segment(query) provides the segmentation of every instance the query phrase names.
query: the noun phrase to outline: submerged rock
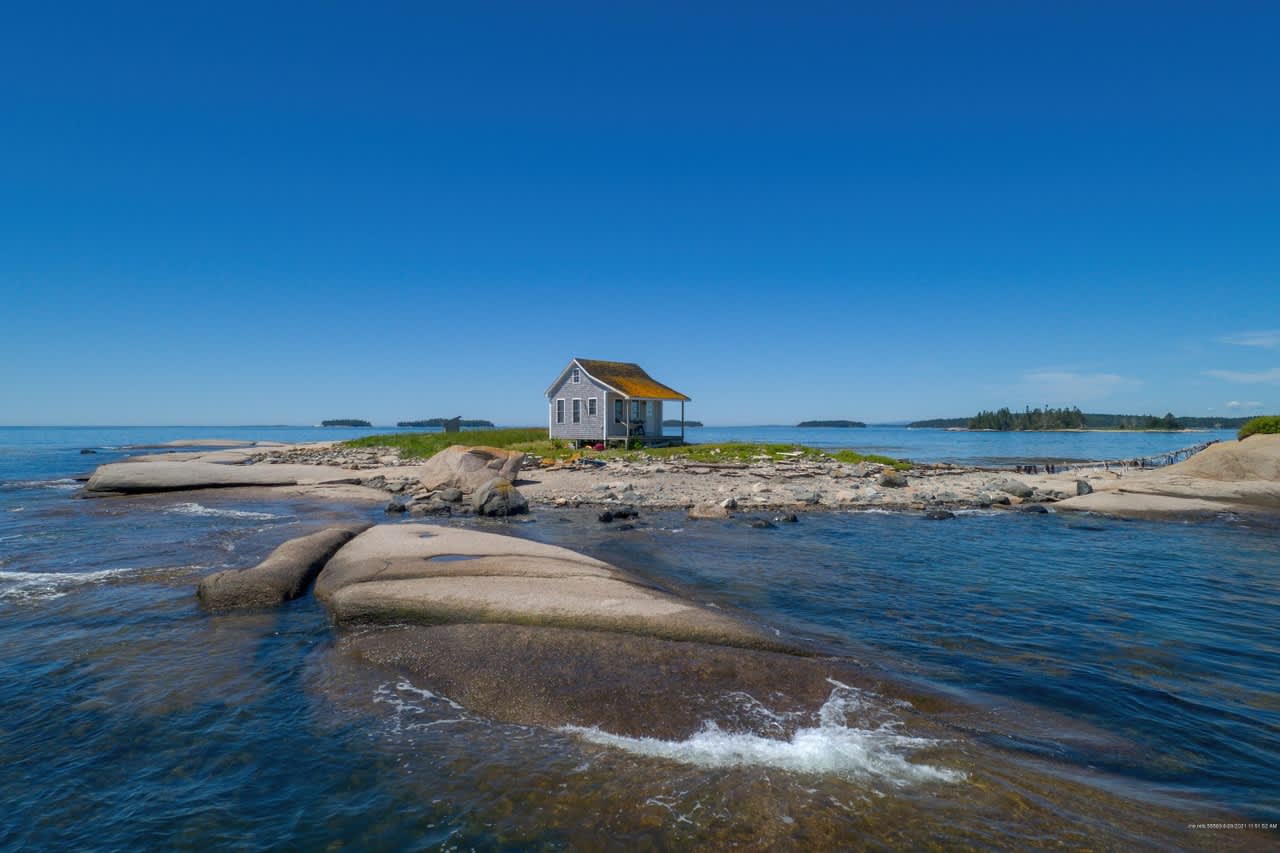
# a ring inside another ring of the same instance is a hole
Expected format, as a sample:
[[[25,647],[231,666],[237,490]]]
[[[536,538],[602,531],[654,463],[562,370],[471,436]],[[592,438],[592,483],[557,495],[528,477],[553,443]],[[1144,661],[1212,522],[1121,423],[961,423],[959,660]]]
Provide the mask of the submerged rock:
[[[196,594],[203,605],[211,608],[259,607],[275,606],[301,596],[335,553],[359,533],[369,528],[369,523],[327,529],[285,542],[274,550],[263,562],[250,569],[222,571],[202,578]]]

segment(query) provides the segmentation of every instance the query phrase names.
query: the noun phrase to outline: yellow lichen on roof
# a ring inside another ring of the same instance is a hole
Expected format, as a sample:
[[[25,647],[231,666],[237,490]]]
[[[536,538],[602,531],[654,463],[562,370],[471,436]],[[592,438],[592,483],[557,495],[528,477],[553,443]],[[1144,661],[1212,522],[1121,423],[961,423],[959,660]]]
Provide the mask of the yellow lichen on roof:
[[[669,400],[691,400],[687,396],[655,380],[636,364],[630,363],[584,359],[574,359],[591,376],[630,397],[639,398]]]

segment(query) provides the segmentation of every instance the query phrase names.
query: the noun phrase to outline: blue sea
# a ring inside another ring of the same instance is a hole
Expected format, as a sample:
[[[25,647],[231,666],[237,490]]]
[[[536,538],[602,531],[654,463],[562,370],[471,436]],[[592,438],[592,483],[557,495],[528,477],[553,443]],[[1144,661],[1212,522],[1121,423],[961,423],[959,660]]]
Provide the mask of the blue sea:
[[[197,606],[193,587],[209,571],[252,565],[283,540],[343,518],[382,519],[380,510],[300,499],[252,500],[208,493],[84,500],[78,477],[141,446],[192,437],[294,442],[379,431],[275,427],[0,428],[0,849],[264,848],[497,849],[824,849],[921,847],[1266,848],[1280,833],[1280,629],[1280,525],[1240,517],[1188,524],[973,512],[943,523],[909,513],[815,513],[770,530],[656,512],[625,532],[572,510],[540,510],[524,522],[485,528],[580,549],[717,607],[739,612],[865,670],[875,690],[839,685],[790,736],[775,735],[767,696],[741,696],[744,725],[671,742],[495,723],[404,676],[346,658],[323,609],[308,597],[277,610],[210,615]],[[689,431],[690,439],[794,441],[937,461],[992,465],[1152,456],[1226,434],[1095,433],[995,434],[876,428],[843,430],[743,427]]]

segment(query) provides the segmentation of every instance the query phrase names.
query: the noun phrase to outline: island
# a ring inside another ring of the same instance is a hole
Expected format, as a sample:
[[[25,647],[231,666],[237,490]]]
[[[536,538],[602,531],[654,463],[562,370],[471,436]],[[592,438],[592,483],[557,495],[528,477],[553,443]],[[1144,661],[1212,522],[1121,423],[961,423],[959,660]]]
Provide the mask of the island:
[[[1217,429],[1238,428],[1248,421],[1247,417],[1214,417],[1141,414],[1083,413],[1078,407],[1064,408],[1028,408],[1019,414],[1005,407],[994,411],[982,411],[973,417],[927,419],[909,422],[907,428],[963,429],[997,431],[1105,430],[1172,431],[1191,429]]]
[[[399,421],[395,426],[403,428],[413,428],[444,427],[447,422],[453,419],[437,417],[423,420]],[[491,421],[478,419],[468,420],[464,419],[459,421],[459,427],[464,428],[494,428],[495,424]]]
[[[683,426],[692,428],[695,427],[703,427],[704,425],[701,421],[691,420],[686,420],[682,421],[678,419],[667,419],[662,422],[663,427],[678,427]]]
[[[812,420],[802,422],[796,425],[799,428],[865,428],[866,424],[862,422],[849,420]]]
[[[321,427],[371,427],[372,425],[369,421],[358,419],[331,419],[321,421]]]

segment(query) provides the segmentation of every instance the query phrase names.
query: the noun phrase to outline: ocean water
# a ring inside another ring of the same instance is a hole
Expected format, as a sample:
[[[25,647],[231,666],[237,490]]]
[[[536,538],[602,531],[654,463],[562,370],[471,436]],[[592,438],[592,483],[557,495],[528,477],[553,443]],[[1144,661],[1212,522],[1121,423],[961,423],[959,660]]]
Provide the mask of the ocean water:
[[[130,430],[0,430],[0,796],[0,848],[317,847],[333,843],[408,849],[824,849],[928,846],[1265,848],[1276,830],[1204,830],[1188,824],[1280,821],[1280,527],[1230,516],[1196,525],[976,512],[942,523],[908,513],[809,514],[798,524],[757,531],[740,521],[695,523],[661,512],[625,532],[573,511],[539,511],[531,522],[486,528],[584,550],[714,606],[737,611],[866,671],[856,686],[833,677],[825,696],[800,709],[770,694],[718,696],[734,713],[672,740],[633,737],[596,726],[535,727],[493,723],[412,677],[352,660],[317,603],[307,597],[278,610],[209,615],[196,606],[193,586],[208,571],[254,564],[279,542],[339,519],[382,515],[363,507],[211,494],[82,500],[75,477],[126,452],[121,447],[200,435],[192,428]],[[1109,452],[1121,442],[1158,436],[1089,435],[1078,459],[1161,451]],[[218,428],[204,436],[304,440],[308,430]],[[964,433],[910,434],[916,459]],[[985,458],[1043,458],[1062,452],[1050,445]],[[991,454],[989,445],[957,445],[956,458]]]

